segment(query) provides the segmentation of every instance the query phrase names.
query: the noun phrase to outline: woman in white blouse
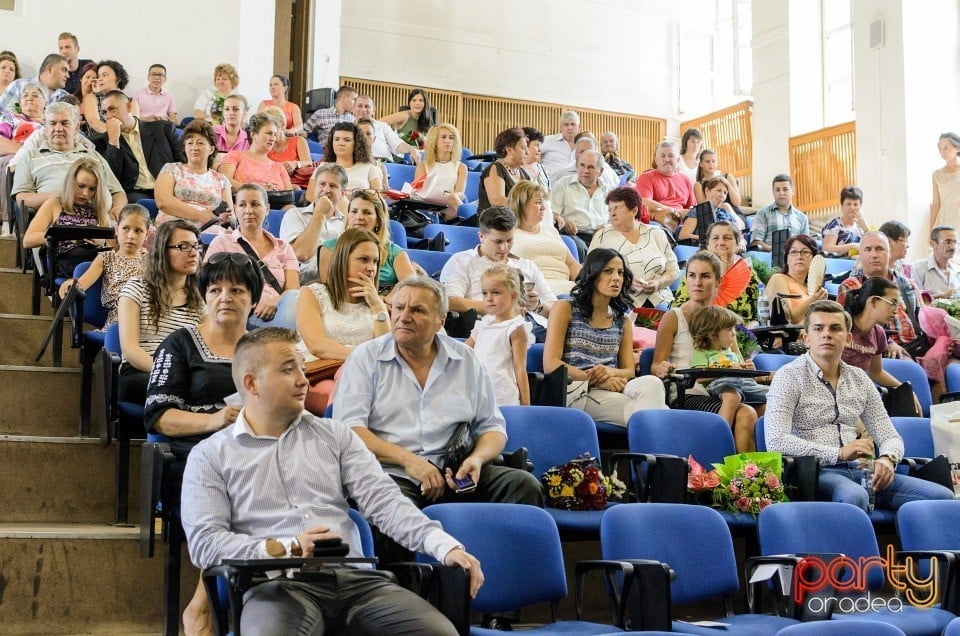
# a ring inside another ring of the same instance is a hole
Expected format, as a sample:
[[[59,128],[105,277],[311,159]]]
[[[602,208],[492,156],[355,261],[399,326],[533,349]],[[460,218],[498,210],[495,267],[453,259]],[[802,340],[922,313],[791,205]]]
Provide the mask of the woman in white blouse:
[[[339,122],[331,128],[324,149],[323,162],[334,163],[343,167],[346,171],[348,176],[347,191],[351,192],[355,190],[370,189],[379,190],[383,188],[382,176],[380,170],[371,159],[369,143],[364,135],[360,133],[356,125],[350,122]]]
[[[650,307],[673,301],[673,295],[669,287],[680,277],[678,263],[666,233],[661,228],[643,224],[639,221],[641,201],[636,189],[629,187],[619,187],[610,192],[605,200],[609,208],[610,224],[602,227],[594,235],[588,251],[603,247],[614,249],[622,255],[633,274],[632,298],[636,306]]]
[[[512,188],[508,197],[508,204],[517,216],[518,224],[514,237],[512,252],[516,255],[534,262],[543,274],[552,291],[556,294],[569,294],[580,271],[581,265],[573,256],[554,226],[542,223],[549,194],[539,183],[524,180],[519,182]]]
[[[461,162],[462,147],[459,131],[451,124],[443,123],[432,127],[428,133],[425,144],[425,158],[418,166],[415,174],[414,183],[419,181],[423,184],[411,194],[415,198],[431,202],[448,204],[447,209],[443,211],[444,219],[450,220],[456,217],[459,206],[466,201],[465,193],[467,174],[467,166]]]

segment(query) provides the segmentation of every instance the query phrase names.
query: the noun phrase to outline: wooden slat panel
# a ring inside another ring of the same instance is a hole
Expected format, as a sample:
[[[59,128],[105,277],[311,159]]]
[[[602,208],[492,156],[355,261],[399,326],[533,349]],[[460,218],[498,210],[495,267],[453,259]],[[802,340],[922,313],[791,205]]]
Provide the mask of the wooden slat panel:
[[[704,136],[704,147],[716,151],[720,168],[736,177],[742,196],[747,200],[752,200],[752,102],[748,100],[727,108],[681,123],[680,131],[684,131],[690,128],[698,128]]]
[[[666,133],[666,123],[664,119],[564,106],[562,110],[576,110],[581,117],[581,130],[590,130],[598,140],[605,131],[614,131],[618,136],[620,143],[619,154],[634,166],[638,173],[650,167],[658,143],[663,140]],[[546,130],[558,129],[558,123],[554,123],[554,127]]]
[[[791,176],[794,180],[796,192],[794,201],[796,206],[806,212],[811,218],[838,215],[840,208],[839,192],[845,187],[855,183],[856,163],[855,122],[849,122],[790,138],[789,144]]]
[[[476,153],[492,150],[495,137],[502,130],[516,126],[530,126],[549,134],[557,129],[562,107],[557,105],[474,95],[464,94],[464,119],[460,128],[464,145]]]
[[[344,77],[340,83],[356,88],[360,95],[370,95],[375,100],[377,117],[382,117],[397,112],[401,106],[406,106],[409,92],[412,87],[406,85]],[[462,116],[462,95],[458,92],[430,88],[426,89],[432,106],[437,109],[438,123],[451,123],[458,126]]]

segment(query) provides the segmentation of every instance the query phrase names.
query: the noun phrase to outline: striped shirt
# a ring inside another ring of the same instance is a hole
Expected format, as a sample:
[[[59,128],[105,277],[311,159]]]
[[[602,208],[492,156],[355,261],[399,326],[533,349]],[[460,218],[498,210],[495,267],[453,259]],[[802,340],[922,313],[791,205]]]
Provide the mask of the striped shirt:
[[[624,316],[615,316],[611,327],[600,329],[593,327],[575,304],[571,302],[571,318],[568,326],[564,344],[563,362],[582,370],[587,370],[597,365],[603,365],[619,369],[619,351],[623,334]]]
[[[169,334],[182,327],[189,327],[198,324],[203,318],[202,312],[190,310],[187,306],[174,307],[160,317],[157,326],[150,321],[149,301],[145,285],[141,278],[132,278],[123,287],[120,293],[121,298],[128,298],[134,301],[140,308],[139,317],[139,343],[146,353],[153,356],[157,348]]]

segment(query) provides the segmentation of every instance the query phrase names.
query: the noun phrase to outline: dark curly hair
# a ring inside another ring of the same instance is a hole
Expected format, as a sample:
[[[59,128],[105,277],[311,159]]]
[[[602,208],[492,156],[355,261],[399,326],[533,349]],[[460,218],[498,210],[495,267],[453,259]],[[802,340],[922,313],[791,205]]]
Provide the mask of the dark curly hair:
[[[336,163],[336,157],[333,146],[334,134],[339,131],[343,131],[350,132],[354,137],[353,160],[356,163],[371,163],[371,158],[370,153],[371,149],[365,135],[361,134],[356,124],[349,122],[339,122],[332,127],[329,133],[324,148],[323,162]]]
[[[595,290],[595,284],[608,262],[614,258],[619,258],[623,265],[623,284],[619,295],[610,301],[610,305],[616,316],[621,317],[635,307],[630,295],[633,279],[633,274],[620,253],[612,249],[606,248],[600,248],[588,252],[574,286],[571,292],[572,302],[588,320],[592,316],[593,310],[592,297]]]
[[[97,71],[104,66],[111,67],[117,78],[117,88],[123,90],[128,84],[130,79],[129,75],[121,63],[114,60],[102,60],[97,63]]]

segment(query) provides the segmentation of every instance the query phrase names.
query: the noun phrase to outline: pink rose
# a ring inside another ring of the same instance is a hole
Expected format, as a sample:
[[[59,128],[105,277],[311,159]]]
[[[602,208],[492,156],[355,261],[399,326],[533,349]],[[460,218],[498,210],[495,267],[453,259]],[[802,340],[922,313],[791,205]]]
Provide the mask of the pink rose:
[[[739,510],[744,511],[749,511],[751,504],[751,500],[747,497],[740,497],[736,502],[736,506]]]
[[[778,488],[780,484],[779,480],[775,474],[770,473],[766,477],[765,482],[768,488],[773,489]]]
[[[712,470],[703,476],[702,484],[705,489],[714,489],[720,485],[720,480],[719,476],[715,470]]]
[[[752,478],[756,476],[760,469],[754,464],[747,464],[743,470],[745,477]]]
[[[763,498],[760,503],[759,507],[761,510],[770,505],[774,502],[768,498]]]
[[[731,484],[728,488],[728,491],[731,496],[735,496],[739,494],[740,490],[739,489],[736,485]]]

